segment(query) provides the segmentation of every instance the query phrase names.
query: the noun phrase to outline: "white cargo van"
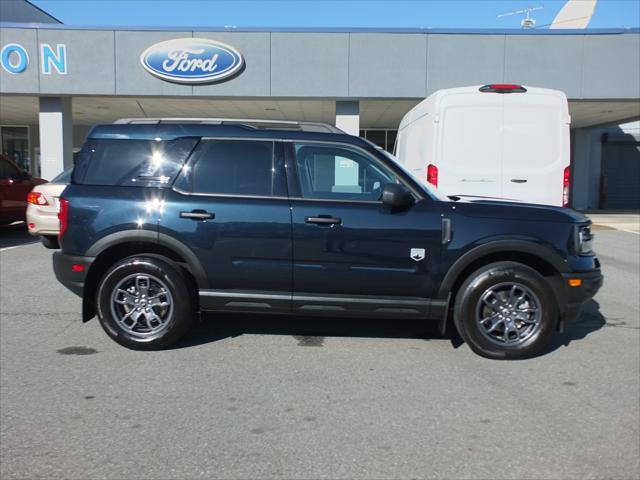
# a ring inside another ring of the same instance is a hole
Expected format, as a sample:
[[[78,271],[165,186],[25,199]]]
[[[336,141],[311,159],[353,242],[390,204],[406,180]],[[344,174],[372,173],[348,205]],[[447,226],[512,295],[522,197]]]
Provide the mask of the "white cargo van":
[[[481,196],[568,207],[569,192],[570,158],[569,116],[566,95],[561,91],[508,84],[489,85],[439,90],[410,110],[401,121],[396,142],[395,155],[417,177],[436,186],[447,195]]]

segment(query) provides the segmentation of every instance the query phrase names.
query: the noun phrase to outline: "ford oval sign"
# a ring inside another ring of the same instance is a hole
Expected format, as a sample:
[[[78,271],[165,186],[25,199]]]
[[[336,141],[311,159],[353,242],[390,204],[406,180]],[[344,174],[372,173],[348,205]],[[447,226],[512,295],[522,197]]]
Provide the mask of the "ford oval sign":
[[[244,61],[240,53],[232,47],[223,43],[213,40],[197,38],[183,38],[159,42],[146,49],[141,55],[140,60],[144,68],[153,75],[164,80],[178,83],[193,84],[216,82],[231,77],[242,69]]]

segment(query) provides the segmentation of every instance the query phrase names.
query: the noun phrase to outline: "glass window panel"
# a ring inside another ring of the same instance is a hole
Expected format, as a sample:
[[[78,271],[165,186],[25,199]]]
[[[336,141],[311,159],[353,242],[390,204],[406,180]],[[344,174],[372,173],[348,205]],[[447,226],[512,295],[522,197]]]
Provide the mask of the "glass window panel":
[[[196,193],[244,195],[251,196],[286,196],[286,181],[281,163],[274,155],[274,143],[265,141],[233,140],[203,140],[197,148],[187,169],[179,178],[176,183],[176,187]]]
[[[306,198],[345,200],[378,201],[385,185],[396,182],[395,175],[364,152],[355,148],[325,144],[312,143],[306,144],[300,143],[295,145],[296,159],[302,194]]]
[[[0,134],[2,141],[2,154],[9,158],[21,168],[26,171],[31,171],[31,164],[29,144],[29,131],[28,127],[14,127],[4,126],[0,128]]]
[[[94,185],[126,185],[130,186],[154,184],[164,185],[172,182],[195,145],[197,139],[185,138],[168,141],[116,139],[111,140],[91,139],[86,142],[76,160],[76,166],[72,175],[75,183]]]
[[[386,148],[387,152],[392,153],[394,152],[395,143],[397,135],[397,130],[388,130],[387,133],[387,144]]]
[[[367,139],[373,143],[381,147],[382,148],[386,148],[386,130],[367,130]]]

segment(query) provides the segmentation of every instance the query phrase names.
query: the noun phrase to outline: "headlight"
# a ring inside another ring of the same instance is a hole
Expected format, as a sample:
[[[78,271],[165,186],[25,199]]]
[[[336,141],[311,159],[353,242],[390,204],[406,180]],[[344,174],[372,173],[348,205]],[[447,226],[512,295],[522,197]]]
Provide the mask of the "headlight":
[[[593,241],[594,237],[591,231],[591,225],[577,225],[575,232],[575,242],[576,252],[580,255],[586,255],[592,252]]]

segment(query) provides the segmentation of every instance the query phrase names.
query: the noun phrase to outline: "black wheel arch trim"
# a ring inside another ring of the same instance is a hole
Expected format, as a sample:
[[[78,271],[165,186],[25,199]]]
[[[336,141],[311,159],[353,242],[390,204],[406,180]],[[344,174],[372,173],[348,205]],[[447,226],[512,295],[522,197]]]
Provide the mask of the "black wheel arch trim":
[[[205,270],[200,261],[193,251],[184,244],[175,238],[167,234],[159,233],[158,236],[158,243],[163,246],[173,251],[185,259],[193,276],[197,282],[197,286],[199,289],[208,288],[209,284]]]
[[[560,273],[570,272],[568,264],[555,251],[548,247],[525,240],[497,240],[473,248],[458,258],[446,273],[440,287],[437,298],[444,299],[448,296],[461,273],[470,265],[475,261],[483,257],[500,252],[521,253],[532,255],[549,264]]]
[[[158,243],[158,235],[157,231],[143,230],[122,230],[117,232],[106,235],[91,245],[85,254],[87,256],[96,257],[109,248],[129,242],[141,242]]]
[[[208,288],[208,279],[205,271],[201,263],[191,249],[173,237],[169,235],[148,230],[124,230],[107,235],[96,242],[87,250],[86,255],[96,257],[109,248],[124,244],[131,242],[140,243],[149,243],[165,247],[184,259],[199,288]]]

